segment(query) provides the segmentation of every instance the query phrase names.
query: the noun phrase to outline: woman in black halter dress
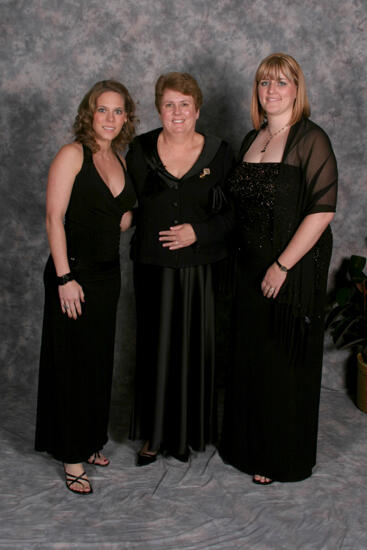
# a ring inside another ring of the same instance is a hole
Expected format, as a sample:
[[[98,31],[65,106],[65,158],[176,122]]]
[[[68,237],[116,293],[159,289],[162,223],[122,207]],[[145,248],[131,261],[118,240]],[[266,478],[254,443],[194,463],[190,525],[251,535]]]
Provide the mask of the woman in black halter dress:
[[[134,104],[126,88],[118,82],[102,81],[93,86],[81,103],[74,126],[76,141],[60,149],[50,168],[47,192],[47,229],[51,252],[44,272],[45,304],[40,366],[35,450],[48,452],[64,463],[67,488],[74,492],[83,495],[92,493],[92,489],[81,463],[85,461],[100,466],[107,466],[109,461],[99,452],[106,443],[112,376],[116,312],[120,288],[119,243],[120,231],[128,228],[130,221],[130,210],[135,204],[136,196],[125,168],[125,161],[117,154],[132,138],[134,131]]]
[[[331,252],[331,233],[329,225],[335,211],[337,174],[336,162],[330,142],[325,132],[308,118],[310,111],[307,99],[303,74],[297,62],[286,54],[272,54],[261,63],[256,74],[253,89],[252,116],[255,128],[244,138],[239,157],[240,162],[227,183],[235,205],[239,246],[236,294],[234,305],[234,359],[229,377],[224,416],[224,424],[220,452],[226,462],[251,475],[255,483],[266,485],[274,481],[299,481],[311,475],[316,459],[317,431],[323,345],[324,307],[328,269]]]

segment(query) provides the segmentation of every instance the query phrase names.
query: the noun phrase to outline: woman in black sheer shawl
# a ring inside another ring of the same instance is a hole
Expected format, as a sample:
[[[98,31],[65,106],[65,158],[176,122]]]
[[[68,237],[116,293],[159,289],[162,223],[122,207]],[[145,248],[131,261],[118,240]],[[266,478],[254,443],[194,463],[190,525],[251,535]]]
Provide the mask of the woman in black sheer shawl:
[[[323,343],[323,311],[332,242],[329,224],[335,212],[337,181],[336,162],[329,139],[323,130],[309,119],[310,112],[302,70],[292,57],[281,53],[270,55],[261,62],[254,80],[251,112],[254,128],[244,139],[240,152],[238,165],[230,179],[229,186],[236,208],[239,254],[235,306],[235,339],[233,368],[230,374],[225,408],[223,433],[220,452],[224,460],[252,476],[255,483],[266,485],[274,481],[298,481],[310,476],[316,459],[317,430]]]

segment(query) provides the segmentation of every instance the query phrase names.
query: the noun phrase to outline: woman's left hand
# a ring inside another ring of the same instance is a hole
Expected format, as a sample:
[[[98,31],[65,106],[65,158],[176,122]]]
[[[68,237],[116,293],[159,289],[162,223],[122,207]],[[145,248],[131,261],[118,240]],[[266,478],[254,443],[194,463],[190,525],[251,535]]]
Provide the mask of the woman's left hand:
[[[197,238],[194,230],[191,224],[185,223],[179,225],[173,226],[168,230],[159,232],[159,240],[163,242],[162,246],[167,247],[171,250],[175,250],[189,246],[196,242]]]
[[[287,276],[287,272],[281,270],[276,263],[273,263],[268,269],[261,284],[261,287],[264,297],[269,298],[275,299],[277,296]]]

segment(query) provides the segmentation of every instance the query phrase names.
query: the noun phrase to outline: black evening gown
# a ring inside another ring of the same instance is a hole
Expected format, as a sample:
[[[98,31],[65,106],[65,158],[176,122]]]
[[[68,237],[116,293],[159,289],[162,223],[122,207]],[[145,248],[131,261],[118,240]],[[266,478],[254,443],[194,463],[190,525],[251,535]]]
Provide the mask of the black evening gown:
[[[120,234],[120,222],[122,214],[134,206],[136,198],[129,176],[125,172],[125,187],[118,196],[114,197],[96,170],[90,150],[83,145],[84,160],[81,170],[75,180],[65,219],[65,228],[70,266],[85,295],[85,302],[82,306],[82,315],[76,320],[68,318],[61,310],[55,268],[50,255],[44,273],[45,295],[44,315],[40,365],[35,449],[39,451],[46,451],[65,463],[80,463],[106,444],[113,364],[116,311],[120,288],[119,244]]]
[[[323,316],[315,315],[312,322],[306,317],[296,319],[287,327],[282,316],[282,307],[277,300],[265,298],[261,291],[261,282],[267,269],[275,260],[273,243],[274,227],[274,209],[279,173],[281,169],[281,163],[250,163],[242,162],[236,169],[229,184],[236,206],[239,238],[239,247],[234,308],[234,354],[226,398],[223,429],[220,453],[224,461],[251,475],[258,474],[280,481],[298,481],[310,476],[316,459],[317,430],[323,342]],[[326,273],[331,251],[330,243],[326,242],[323,251]],[[324,287],[314,299],[323,301]]]
[[[227,204],[222,187],[226,177],[233,164],[233,155],[229,145],[214,136],[206,136],[203,150],[194,165],[182,178],[176,178],[167,172],[158,155],[157,142],[161,128],[136,138],[128,152],[127,163],[138,196],[139,208],[132,250],[137,318],[137,354],[135,378],[135,397],[131,423],[130,438],[148,440],[151,450],[160,450],[177,457],[187,457],[190,448],[200,451],[217,439],[215,378],[215,283],[219,268],[228,256],[227,237],[233,225],[233,216]],[[198,239],[196,244],[174,252],[162,247],[158,239],[159,231],[186,222],[192,224]]]

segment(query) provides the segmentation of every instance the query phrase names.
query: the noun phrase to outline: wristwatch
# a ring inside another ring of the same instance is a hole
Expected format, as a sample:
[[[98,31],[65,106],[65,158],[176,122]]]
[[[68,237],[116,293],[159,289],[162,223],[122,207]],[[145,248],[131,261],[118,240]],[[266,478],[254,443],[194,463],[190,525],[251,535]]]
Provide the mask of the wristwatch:
[[[288,272],[288,268],[281,264],[278,260],[277,258],[275,261],[276,265],[277,264],[281,271],[286,272]]]
[[[64,285],[69,282],[75,279],[72,273],[70,272],[58,277],[57,278],[58,285],[60,286]]]

